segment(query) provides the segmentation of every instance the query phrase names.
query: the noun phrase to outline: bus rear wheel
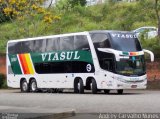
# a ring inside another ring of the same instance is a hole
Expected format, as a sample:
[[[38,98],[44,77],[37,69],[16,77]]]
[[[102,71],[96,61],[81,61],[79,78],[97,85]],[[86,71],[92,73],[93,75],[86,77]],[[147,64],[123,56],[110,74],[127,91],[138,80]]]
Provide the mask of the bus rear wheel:
[[[32,79],[30,83],[30,91],[32,92],[36,92],[38,88],[37,87],[37,83],[35,79]]]
[[[95,80],[96,79],[92,79],[91,86],[92,94],[96,94],[97,92],[97,84]]]
[[[120,89],[118,90],[117,91],[118,94],[123,94],[123,89]]]
[[[104,93],[107,94],[111,93],[110,92],[110,90],[106,89],[104,89]]]
[[[28,84],[26,80],[22,80],[22,82],[20,84],[21,92],[28,92],[29,90]]]
[[[83,94],[84,92],[84,87],[83,82],[81,78],[77,79],[76,79],[74,83],[74,92],[77,93]]]

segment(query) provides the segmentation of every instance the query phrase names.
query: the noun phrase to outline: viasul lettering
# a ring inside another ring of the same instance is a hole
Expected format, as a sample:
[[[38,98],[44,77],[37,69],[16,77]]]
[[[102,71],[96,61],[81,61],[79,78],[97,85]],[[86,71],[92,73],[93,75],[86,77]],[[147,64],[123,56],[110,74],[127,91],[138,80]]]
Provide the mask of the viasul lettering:
[[[112,35],[112,37],[122,38],[126,39],[133,38],[137,38],[135,34],[122,34],[116,33],[118,34],[115,33],[110,34]]]
[[[41,55],[42,61],[58,61],[61,60],[59,61],[68,60],[76,60],[80,59],[80,56],[78,51],[69,51],[65,52],[58,52],[46,53],[42,53]]]

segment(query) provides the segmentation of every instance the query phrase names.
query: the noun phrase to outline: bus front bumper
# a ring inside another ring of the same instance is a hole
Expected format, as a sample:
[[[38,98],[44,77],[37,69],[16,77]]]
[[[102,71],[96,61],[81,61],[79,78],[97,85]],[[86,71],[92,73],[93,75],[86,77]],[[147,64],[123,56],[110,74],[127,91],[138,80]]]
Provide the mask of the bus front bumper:
[[[127,81],[123,82],[118,80],[114,80],[112,83],[104,82],[102,82],[100,87],[98,88],[103,89],[146,89],[147,87],[147,80],[137,81]]]

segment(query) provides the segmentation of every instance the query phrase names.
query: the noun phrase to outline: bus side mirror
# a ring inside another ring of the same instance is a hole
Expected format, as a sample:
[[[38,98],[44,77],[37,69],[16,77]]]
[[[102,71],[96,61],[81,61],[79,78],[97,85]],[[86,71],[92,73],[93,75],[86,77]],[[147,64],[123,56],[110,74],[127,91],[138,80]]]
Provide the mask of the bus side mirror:
[[[143,49],[144,52],[149,54],[151,59],[151,62],[155,61],[154,60],[154,56],[153,52],[149,51],[150,50]]]

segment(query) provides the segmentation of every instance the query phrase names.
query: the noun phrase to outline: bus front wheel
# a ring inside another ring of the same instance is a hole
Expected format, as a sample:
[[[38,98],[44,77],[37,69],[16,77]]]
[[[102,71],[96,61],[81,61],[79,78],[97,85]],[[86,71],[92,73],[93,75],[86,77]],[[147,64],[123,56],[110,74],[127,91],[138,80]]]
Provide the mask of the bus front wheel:
[[[30,91],[32,92],[36,92],[37,90],[37,84],[35,79],[32,79],[30,83]]]
[[[95,80],[96,79],[92,79],[91,86],[92,94],[96,94],[97,92],[97,84]]]
[[[120,89],[118,90],[117,91],[118,94],[123,94],[123,89]]]
[[[84,93],[84,87],[83,82],[81,78],[77,79],[75,79],[74,86],[74,92],[76,93],[80,93],[80,94]]]

